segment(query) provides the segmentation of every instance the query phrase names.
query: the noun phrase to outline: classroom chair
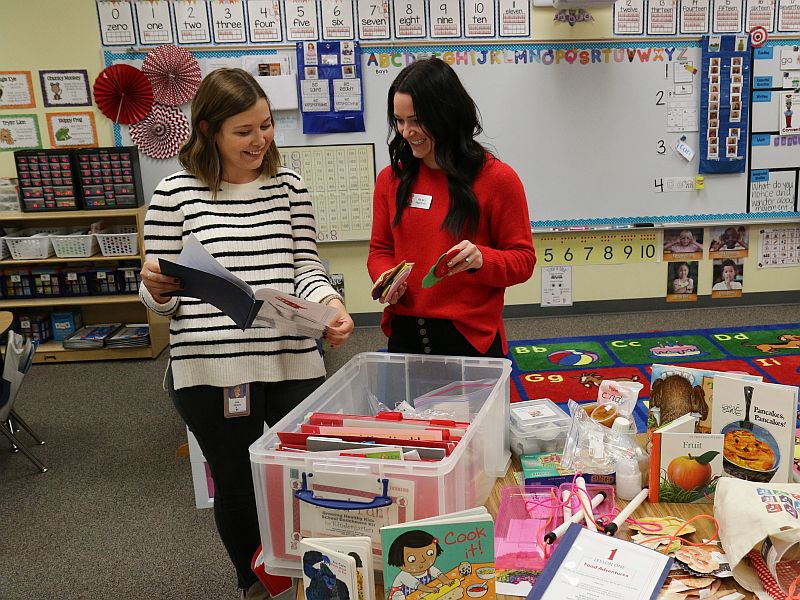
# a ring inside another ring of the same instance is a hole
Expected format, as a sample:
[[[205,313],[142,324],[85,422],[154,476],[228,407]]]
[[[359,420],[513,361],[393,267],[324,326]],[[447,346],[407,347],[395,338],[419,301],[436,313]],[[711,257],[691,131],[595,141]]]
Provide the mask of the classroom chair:
[[[11,443],[13,452],[20,451],[43,473],[47,471],[47,467],[20,441],[16,434],[23,428],[40,446],[45,443],[20,416],[14,409],[14,404],[22,382],[31,365],[36,345],[30,340],[9,329],[3,366],[2,377],[0,381],[0,431]]]

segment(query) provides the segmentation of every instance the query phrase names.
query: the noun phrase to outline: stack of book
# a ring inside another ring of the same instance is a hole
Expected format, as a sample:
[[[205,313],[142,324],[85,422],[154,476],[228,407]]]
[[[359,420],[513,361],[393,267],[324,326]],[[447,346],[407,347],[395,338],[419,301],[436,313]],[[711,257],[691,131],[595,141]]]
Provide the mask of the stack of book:
[[[108,348],[118,348],[139,347],[148,346],[150,341],[148,324],[136,323],[138,324],[125,324],[118,330],[107,338],[105,345]]]
[[[120,323],[112,323],[110,324],[102,324],[88,325],[81,328],[63,342],[63,347],[67,349],[94,349],[103,348],[107,339],[119,329],[123,325]]]

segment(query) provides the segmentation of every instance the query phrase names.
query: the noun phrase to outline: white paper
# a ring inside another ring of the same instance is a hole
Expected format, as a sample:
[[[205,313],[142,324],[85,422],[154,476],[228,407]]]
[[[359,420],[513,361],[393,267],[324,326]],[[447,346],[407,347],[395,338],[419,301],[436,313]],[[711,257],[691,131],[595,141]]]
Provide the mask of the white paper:
[[[30,148],[39,148],[42,146],[39,133],[37,115],[4,115],[0,114],[0,151]]]
[[[530,25],[531,21],[530,6],[529,2],[522,2],[518,0],[500,0],[499,5],[500,37],[530,37]]]
[[[630,542],[626,542],[581,528],[571,547],[549,585],[539,600],[598,600],[602,599],[627,600],[639,600],[650,597],[653,591],[659,587],[659,580],[670,559],[665,555]]]
[[[302,79],[301,84],[302,108],[303,112],[327,112],[331,110],[331,101],[328,80],[324,80]]]
[[[546,266],[541,269],[542,290],[541,288],[541,306],[572,306],[573,302],[572,295],[572,266]]]
[[[362,40],[367,40],[388,39],[390,35],[389,26],[389,2],[385,0],[358,0],[358,20],[359,38]]]
[[[258,43],[263,42],[282,41],[281,24],[281,15],[280,11],[279,0],[248,0],[248,25],[251,42]]]
[[[315,0],[285,0],[284,4],[287,36],[287,41],[318,40],[317,15],[317,6]]]
[[[394,25],[395,37],[399,39],[404,38],[412,38],[427,36],[424,5],[423,0],[404,0],[395,4],[394,19]]]
[[[322,27],[323,39],[338,40],[352,40],[354,37],[354,21],[352,0],[329,0],[322,3]]]
[[[206,5],[198,3],[193,0],[173,0],[173,6],[178,42],[181,44],[207,44],[211,42],[210,24]]]
[[[362,103],[360,79],[333,79],[334,107],[334,111],[359,111],[362,107]]]
[[[481,0],[465,0],[464,7],[465,37],[494,37],[495,33],[495,3]]]
[[[173,44],[173,37],[169,9],[169,2],[166,0],[136,0],[135,6],[141,44],[146,45]]]
[[[212,0],[211,5],[211,16],[212,28],[215,42],[224,44],[231,43],[242,43],[246,42],[246,30],[247,26],[245,18],[243,0]]]
[[[460,5],[458,0],[438,0],[429,4],[430,34],[432,38],[452,38],[461,36],[461,14]]]
[[[106,46],[132,45],[136,43],[132,9],[132,5],[127,2],[115,2],[103,0],[98,0],[97,5],[102,44]]]

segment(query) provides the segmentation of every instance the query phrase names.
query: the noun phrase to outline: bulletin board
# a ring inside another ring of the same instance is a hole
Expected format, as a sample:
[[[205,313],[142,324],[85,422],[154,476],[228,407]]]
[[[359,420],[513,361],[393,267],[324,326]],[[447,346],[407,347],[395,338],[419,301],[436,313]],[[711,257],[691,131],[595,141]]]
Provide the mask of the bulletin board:
[[[664,39],[647,41],[497,44],[392,47],[362,44],[365,133],[303,135],[298,111],[276,111],[276,141],[279,146],[374,144],[377,171],[388,165],[386,97],[390,83],[407,63],[434,54],[451,63],[480,108],[485,131],[480,140],[519,173],[526,190],[534,229],[582,226],[628,226],[641,223],[660,225],[786,220],[800,217],[797,202],[797,167],[800,163],[800,145],[775,144],[778,116],[781,91],[769,88],[774,98],[760,107],[753,97],[754,132],[771,136],[768,145],[750,147],[748,167],[744,173],[706,175],[700,190],[697,185],[698,155],[688,162],[675,148],[681,140],[696,152],[700,135],[692,121],[698,118],[701,74],[685,67],[701,66],[700,42]],[[771,86],[781,86],[779,49],[764,58],[767,49],[800,43],[796,40],[772,40],[754,56],[753,75],[772,74]],[[161,178],[179,169],[177,161],[144,161],[142,167],[146,197]],[[227,51],[214,49],[213,61],[269,52],[292,55],[293,49]],[[119,54],[106,50],[106,63],[125,61],[135,64],[145,56],[140,53]],[[781,185],[781,199],[762,191],[765,175],[770,185]],[[126,127],[117,129],[118,143],[129,144]],[[759,195],[751,202],[751,189]]]

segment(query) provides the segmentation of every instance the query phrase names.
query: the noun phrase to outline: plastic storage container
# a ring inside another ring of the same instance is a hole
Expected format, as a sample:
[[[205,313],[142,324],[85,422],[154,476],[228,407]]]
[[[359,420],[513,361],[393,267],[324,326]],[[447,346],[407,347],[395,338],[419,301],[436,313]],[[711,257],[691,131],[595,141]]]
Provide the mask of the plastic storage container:
[[[534,485],[528,486],[507,486],[502,489],[495,525],[495,566],[499,569],[541,570],[559,542],[545,546],[543,539],[546,534],[563,523],[563,508],[561,504],[562,491],[571,489],[572,483],[567,483],[558,487]],[[614,508],[614,487],[607,485],[587,484],[587,492],[591,498],[601,491],[606,492],[606,497],[593,512],[596,517],[609,514]],[[579,506],[575,503],[573,512],[578,512]]]
[[[562,451],[570,424],[570,416],[549,399],[538,399],[529,401],[515,403],[511,405],[510,416],[510,437],[511,451],[516,455],[529,454],[543,452]]]
[[[63,258],[74,258],[89,257],[97,253],[99,249],[98,243],[93,234],[86,232],[86,228],[80,228],[67,233],[64,235],[51,235],[51,239],[56,256]]]
[[[24,229],[12,234],[7,235],[5,239],[13,259],[18,260],[45,259],[53,255],[54,251],[50,235],[59,235],[64,233],[64,228],[48,229],[35,229]]]
[[[100,250],[103,256],[121,256],[136,255],[138,252],[138,236],[135,225],[119,225],[95,234],[100,246]]]
[[[313,535],[370,535],[374,548],[380,549],[379,526],[429,517],[483,505],[490,493],[497,477],[504,474],[509,464],[508,429],[511,361],[500,359],[363,353],[355,356],[306,399],[251,446],[250,452],[265,565],[268,573],[299,577],[302,570],[296,543],[303,537]],[[494,384],[463,436],[450,455],[438,461],[409,461],[364,459],[276,450],[280,432],[297,432],[309,412],[339,412],[347,414],[374,415],[381,410],[392,410],[402,401],[413,405],[415,399],[451,383],[494,380]],[[299,498],[305,483],[324,504],[338,499],[361,502],[360,508],[349,502],[347,511],[317,506]],[[382,508],[366,508],[364,504],[382,497],[392,501]]]

